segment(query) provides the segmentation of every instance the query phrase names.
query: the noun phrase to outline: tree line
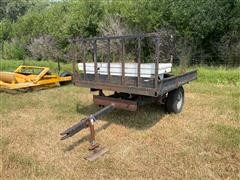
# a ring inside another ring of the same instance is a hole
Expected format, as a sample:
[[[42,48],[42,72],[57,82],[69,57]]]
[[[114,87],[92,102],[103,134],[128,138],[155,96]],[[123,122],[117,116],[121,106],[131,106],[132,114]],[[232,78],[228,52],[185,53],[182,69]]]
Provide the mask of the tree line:
[[[240,66],[240,0],[120,0],[116,1],[110,0],[42,0],[1,0],[0,19],[0,33],[2,48],[1,54],[4,59],[21,59],[28,58],[40,60],[45,59],[59,59],[63,61],[67,59],[65,55],[69,49],[70,45],[69,39],[73,39],[77,37],[91,37],[96,36],[119,35],[153,32],[170,32],[174,35],[176,51],[175,58],[179,59],[187,65],[198,64]]]

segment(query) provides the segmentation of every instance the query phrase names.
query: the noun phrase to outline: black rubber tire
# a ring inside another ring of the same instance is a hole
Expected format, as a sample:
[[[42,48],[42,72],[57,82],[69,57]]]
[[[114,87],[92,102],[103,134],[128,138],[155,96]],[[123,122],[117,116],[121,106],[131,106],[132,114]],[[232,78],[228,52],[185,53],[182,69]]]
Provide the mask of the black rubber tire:
[[[180,113],[182,111],[184,103],[184,90],[182,86],[180,87],[179,88],[169,92],[167,98],[166,104],[166,108],[167,112],[172,113]]]
[[[65,71],[61,73],[60,76],[61,77],[73,76],[72,75],[72,73],[68,71]],[[59,83],[61,84],[59,85],[66,85],[71,83],[71,81],[64,81]]]
[[[72,73],[68,71],[65,71],[61,73],[60,76],[61,77],[73,76],[72,75]]]

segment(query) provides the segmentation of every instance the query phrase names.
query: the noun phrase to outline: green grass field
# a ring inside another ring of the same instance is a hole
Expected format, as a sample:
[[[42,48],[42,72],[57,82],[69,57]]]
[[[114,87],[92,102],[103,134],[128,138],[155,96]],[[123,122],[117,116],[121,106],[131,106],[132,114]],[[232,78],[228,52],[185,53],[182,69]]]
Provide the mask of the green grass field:
[[[125,179],[129,178],[134,179],[144,178],[165,179],[170,177],[181,179],[240,179],[240,96],[239,69],[231,69],[204,67],[198,67],[198,80],[185,86],[185,103],[183,111],[179,114],[166,114],[161,106],[153,105],[141,108],[136,112],[129,112],[121,110],[117,110],[102,118],[96,125],[98,142],[109,148],[109,152],[94,162],[88,162],[82,158],[88,153],[88,130],[84,130],[75,136],[65,141],[60,141],[59,133],[93,112],[100,108],[92,104],[92,97],[89,90],[71,85],[39,91],[11,94],[0,91],[0,117],[1,125],[0,148],[0,166],[2,170],[0,175],[1,179],[88,179],[92,178]],[[13,70],[21,61],[1,61],[1,70]],[[48,65],[54,70],[56,66],[50,62],[37,62],[29,61],[33,64]],[[71,65],[63,65],[67,70]]]
[[[177,74],[178,73],[189,70],[196,69],[198,70],[198,78],[197,82],[209,83],[220,84],[231,84],[235,85],[240,86],[240,68],[234,68],[236,69],[231,68],[217,67],[219,68],[213,67],[207,67],[201,66],[199,67],[195,67],[185,68],[183,69],[179,67],[173,69],[173,72]],[[16,67],[24,63],[26,65],[45,66],[50,68],[52,72],[57,73],[58,73],[58,71],[57,62],[49,61],[41,61],[25,60],[25,62],[18,60],[0,60],[0,71],[12,71],[16,69]],[[68,70],[66,71],[70,71],[72,70],[72,66],[71,64],[67,64],[61,63],[61,71]]]
[[[51,61],[41,61],[27,60],[23,61],[19,60],[0,60],[0,71],[14,71],[19,65],[23,65],[36,66],[40,66],[49,67],[51,71],[51,72],[58,73],[58,66],[57,62]],[[68,64],[60,63],[61,71],[67,70],[70,71],[72,70],[72,68],[71,64]]]

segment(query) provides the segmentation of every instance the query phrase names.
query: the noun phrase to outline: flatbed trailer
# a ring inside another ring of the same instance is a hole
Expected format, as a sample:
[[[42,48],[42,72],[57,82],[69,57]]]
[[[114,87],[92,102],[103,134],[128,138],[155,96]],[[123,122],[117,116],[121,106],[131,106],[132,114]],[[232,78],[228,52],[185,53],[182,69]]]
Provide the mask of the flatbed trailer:
[[[81,43],[82,55],[81,62],[83,65],[83,69],[79,71],[78,64],[78,60],[73,61],[73,83],[77,86],[88,88],[92,91],[98,91],[98,95],[93,95],[93,102],[97,105],[104,107],[103,109],[81,120],[81,121],[62,133],[62,140],[72,136],[85,128],[90,128],[90,150],[93,150],[93,154],[87,157],[88,160],[93,160],[107,151],[104,149],[100,148],[98,143],[96,143],[95,139],[94,122],[100,117],[116,109],[122,109],[130,111],[136,111],[139,106],[154,103],[166,104],[166,108],[169,113],[178,113],[182,110],[184,102],[184,92],[183,85],[197,79],[197,72],[196,70],[175,76],[171,74],[167,73],[159,75],[159,63],[161,63],[160,50],[161,36],[157,33],[152,33],[148,34],[144,34],[127,36],[99,37],[84,39],[78,39],[77,43]],[[141,77],[141,57],[143,41],[150,38],[155,45],[154,58],[150,60],[155,64],[154,74],[150,77]],[[137,73],[136,77],[132,77],[126,76],[125,69],[125,55],[126,57],[125,46],[128,40],[131,40],[134,39],[136,43],[136,55],[134,63],[137,63]],[[113,62],[111,49],[111,41],[117,41],[120,45],[120,54],[118,59],[121,64],[121,75],[111,75],[111,63]],[[107,74],[99,74],[98,64],[99,60],[98,43],[104,41],[106,44],[105,58],[107,65]],[[90,52],[92,55],[92,62],[94,65],[94,72],[89,74],[85,64],[89,61],[86,54]],[[111,95],[106,96],[104,90],[113,91]],[[87,50],[86,46],[90,44],[91,46],[90,50]]]

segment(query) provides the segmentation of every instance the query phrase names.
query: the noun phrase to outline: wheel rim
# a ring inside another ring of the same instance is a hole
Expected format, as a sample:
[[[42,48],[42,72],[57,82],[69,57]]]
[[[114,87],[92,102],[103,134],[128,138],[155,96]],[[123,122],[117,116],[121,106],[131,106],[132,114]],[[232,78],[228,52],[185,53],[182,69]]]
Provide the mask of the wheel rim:
[[[179,93],[177,97],[177,109],[179,110],[181,108],[183,100],[182,95],[182,93]]]

